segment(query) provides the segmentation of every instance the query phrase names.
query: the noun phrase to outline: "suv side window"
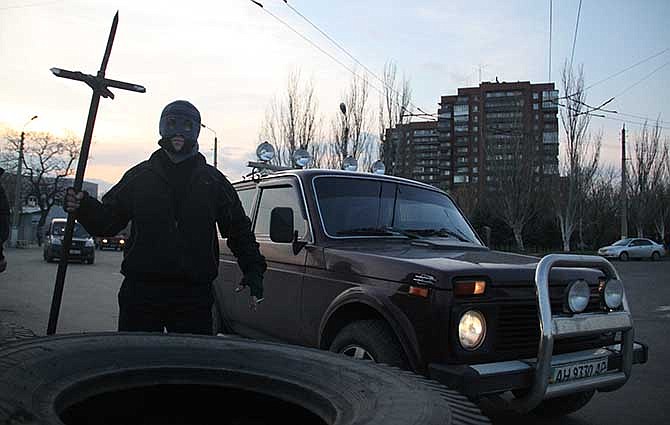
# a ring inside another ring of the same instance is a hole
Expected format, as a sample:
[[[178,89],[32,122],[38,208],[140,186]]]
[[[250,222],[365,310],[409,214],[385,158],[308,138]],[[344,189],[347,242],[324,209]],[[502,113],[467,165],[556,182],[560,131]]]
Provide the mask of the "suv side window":
[[[272,209],[276,207],[287,207],[293,209],[294,221],[294,229],[298,231],[299,237],[304,237],[307,231],[300,203],[300,198],[295,188],[289,185],[272,187],[265,187],[261,189],[261,197],[256,219],[255,230],[255,235],[269,237],[270,229],[270,218]]]
[[[237,194],[240,200],[244,210],[247,216],[251,218],[251,211],[257,190],[254,186],[253,188],[248,188],[237,191]]]

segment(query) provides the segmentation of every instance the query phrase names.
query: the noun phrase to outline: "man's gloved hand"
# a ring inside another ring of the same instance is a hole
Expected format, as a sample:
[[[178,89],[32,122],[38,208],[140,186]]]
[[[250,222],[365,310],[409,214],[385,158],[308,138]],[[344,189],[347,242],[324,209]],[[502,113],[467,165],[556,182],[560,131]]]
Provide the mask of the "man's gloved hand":
[[[63,207],[65,211],[69,213],[73,213],[77,211],[80,206],[82,200],[88,195],[85,191],[81,191],[77,192],[74,188],[67,188],[64,201],[64,205]]]
[[[257,306],[264,300],[263,295],[263,280],[262,276],[254,275],[245,275],[235,291],[238,292],[244,291],[245,287],[249,287],[250,291],[250,306],[251,310],[256,311]]]

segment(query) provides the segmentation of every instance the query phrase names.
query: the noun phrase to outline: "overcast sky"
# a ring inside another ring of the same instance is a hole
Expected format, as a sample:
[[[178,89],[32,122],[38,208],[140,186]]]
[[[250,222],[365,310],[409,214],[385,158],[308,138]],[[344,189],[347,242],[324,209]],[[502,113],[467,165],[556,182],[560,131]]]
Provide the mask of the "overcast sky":
[[[260,125],[269,102],[284,89],[288,72],[299,68],[303,77],[313,80],[321,114],[327,117],[337,114],[341,96],[352,75],[347,70],[289,30],[249,0],[166,1],[0,0],[0,124],[19,130],[32,115],[40,115],[27,129],[82,135],[92,92],[82,83],[53,77],[48,69],[57,67],[94,74],[98,70],[114,13],[119,9],[120,21],[106,77],[145,85],[146,95],[114,90],[117,98],[101,100],[86,177],[116,182],[129,167],[146,158],[157,147],[159,115],[165,103],[184,98],[198,106],[204,122],[217,132],[220,146],[218,167],[234,181],[245,171],[246,162],[253,159]],[[347,49],[362,63],[379,75],[386,60],[393,59],[411,79],[415,105],[434,113],[441,95],[456,93],[457,88],[479,84],[480,69],[483,80],[547,82],[549,75],[549,0],[507,1],[488,0],[472,1],[318,1],[296,0],[289,3]],[[670,1],[586,0],[582,6],[573,63],[583,65],[588,86],[670,47]],[[670,136],[670,49],[662,54],[589,90],[588,99],[594,105],[616,95],[638,82],[609,105],[619,112],[655,119],[660,113]],[[571,56],[579,0],[553,0],[552,81],[558,81],[563,62]],[[279,17],[353,69],[355,64],[279,0],[262,0],[266,10]],[[615,165],[618,159],[620,121],[593,118],[592,128],[604,130],[604,160]],[[202,152],[211,160],[213,134],[203,129],[199,140]],[[642,119],[626,115],[627,127],[634,133]],[[377,104],[375,89],[372,104]]]

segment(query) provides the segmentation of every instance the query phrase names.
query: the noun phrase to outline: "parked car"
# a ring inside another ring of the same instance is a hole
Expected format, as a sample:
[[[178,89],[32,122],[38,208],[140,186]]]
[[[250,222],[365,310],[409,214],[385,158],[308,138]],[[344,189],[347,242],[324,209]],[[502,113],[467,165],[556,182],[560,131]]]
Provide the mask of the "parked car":
[[[120,234],[115,236],[109,237],[96,237],[96,244],[99,250],[111,249],[117,251],[123,250],[124,249],[127,238],[125,234]]]
[[[214,325],[217,332],[329,350],[356,358],[372,360],[421,373],[460,391],[474,400],[513,391],[516,396],[508,406],[523,412],[537,409],[561,416],[584,406],[597,390],[610,391],[622,386],[629,378],[632,364],[646,362],[647,347],[633,341],[633,327],[623,287],[613,266],[604,258],[554,255],[541,258],[493,251],[487,248],[449,195],[433,186],[392,176],[330,170],[292,170],[258,175],[233,184],[247,214],[252,220],[255,235],[269,266],[264,279],[265,299],[255,312],[250,310],[247,299],[234,293],[242,274],[225,239],[220,239],[220,274],[215,282]]]
[[[667,253],[664,246],[646,238],[624,238],[608,246],[603,247],[598,250],[598,254],[607,258],[615,258],[624,261],[635,258],[644,259],[658,260]]]
[[[77,260],[89,264],[93,264],[95,260],[95,244],[93,239],[80,223],[75,222],[72,242],[69,253],[68,259]],[[43,251],[43,259],[48,262],[53,262],[56,258],[60,258],[62,254],[62,240],[65,232],[66,218],[53,218],[46,232]]]

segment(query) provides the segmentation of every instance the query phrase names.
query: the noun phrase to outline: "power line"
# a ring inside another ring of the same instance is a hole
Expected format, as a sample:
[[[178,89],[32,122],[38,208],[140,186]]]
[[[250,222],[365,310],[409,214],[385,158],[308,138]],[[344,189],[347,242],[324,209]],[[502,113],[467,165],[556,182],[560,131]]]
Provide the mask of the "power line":
[[[579,4],[577,17],[574,36],[573,39],[572,52],[571,56],[570,67],[572,68],[573,61],[574,57],[576,42],[581,10],[582,4],[582,0],[580,0]]]
[[[293,11],[325,37],[343,52],[381,83],[384,87],[393,91],[397,95],[401,95],[395,88],[390,86],[382,79],[354,56],[339,43],[294,7],[285,0],[284,3]],[[410,102],[408,103],[421,113],[428,115],[429,114],[414,104]]]
[[[651,60],[669,51],[670,48],[667,48],[650,56],[622,70],[617,72],[586,87],[584,90],[587,90],[593,87],[611,79],[616,77],[625,72]]]
[[[593,117],[602,118],[610,120],[617,121],[630,124],[641,126],[649,125],[649,123],[647,123],[643,122],[643,123],[635,121],[618,118],[613,117],[609,116],[599,115],[592,115]],[[663,129],[670,130],[670,127],[667,127],[659,125],[658,128]]]
[[[355,62],[376,79],[381,82],[383,87],[388,89],[399,95],[397,90],[386,83],[372,71],[357,59],[336,41],[322,30],[305,16],[285,1],[283,2],[292,10],[329,40]],[[257,1],[251,0],[254,3],[261,7],[262,9],[284,25],[311,45],[346,69],[355,76],[360,77],[357,73],[341,61],[326,51],[317,44],[296,30],[287,23],[263,7],[263,5]],[[411,102],[408,102],[412,107],[424,114],[429,115],[429,114]],[[383,96],[385,94],[376,85],[371,84],[371,86]]]
[[[618,111],[618,115],[639,119],[656,122],[657,121],[662,124],[666,124],[670,125],[670,121],[664,121],[659,119],[655,119],[653,120],[648,117],[643,116],[641,115],[626,113]]]
[[[43,2],[39,3],[35,3],[23,5],[1,7],[0,10],[19,9],[33,7],[42,6],[57,3],[63,0],[57,0],[55,1]]]
[[[663,68],[669,65],[670,65],[670,60],[662,65],[655,69],[650,73],[645,76],[636,82],[626,88],[616,95],[613,97],[618,97],[624,94],[634,87],[641,83]]]

